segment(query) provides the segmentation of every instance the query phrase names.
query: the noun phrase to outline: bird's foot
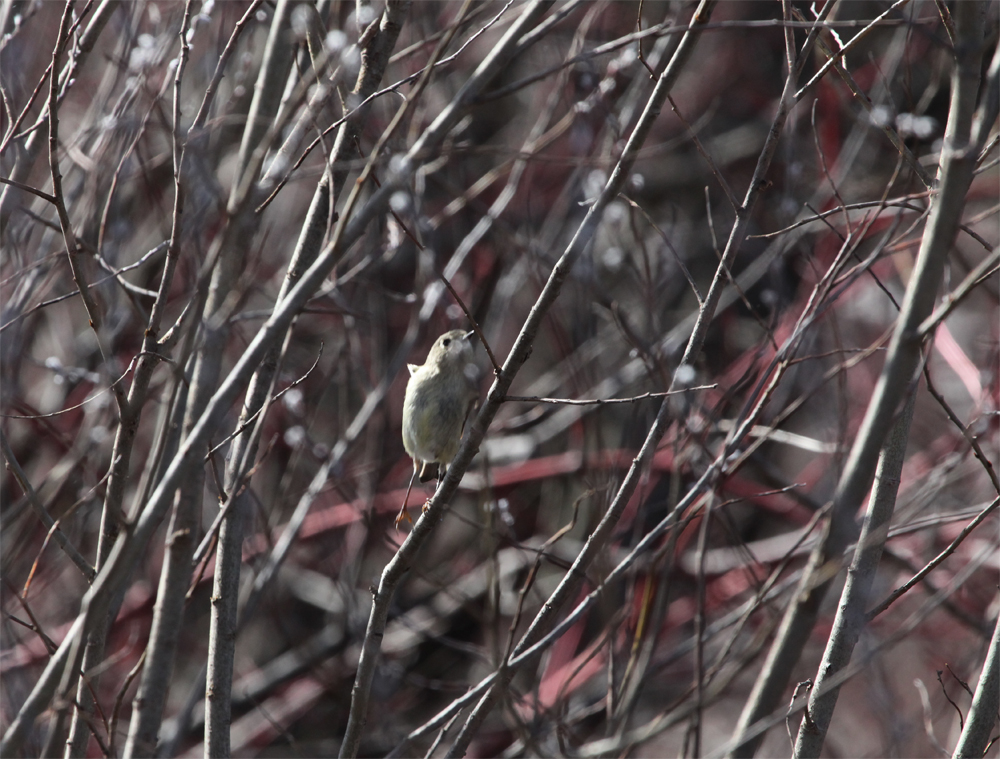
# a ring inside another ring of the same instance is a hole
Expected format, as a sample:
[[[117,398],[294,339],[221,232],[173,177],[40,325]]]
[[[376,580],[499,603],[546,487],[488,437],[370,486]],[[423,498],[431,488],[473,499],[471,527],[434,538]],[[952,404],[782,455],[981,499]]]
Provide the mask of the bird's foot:
[[[413,521],[407,510],[405,503],[404,503],[396,517],[394,524],[396,529],[399,530],[402,522],[405,521],[412,525]]]

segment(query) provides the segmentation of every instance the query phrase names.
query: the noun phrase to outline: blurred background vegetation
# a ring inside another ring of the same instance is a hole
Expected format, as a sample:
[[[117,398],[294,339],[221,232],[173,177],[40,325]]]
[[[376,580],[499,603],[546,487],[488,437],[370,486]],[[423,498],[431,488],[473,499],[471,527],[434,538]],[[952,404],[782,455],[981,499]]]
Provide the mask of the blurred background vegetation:
[[[533,667],[520,673],[469,749],[471,755],[697,755],[728,741],[744,702],[867,406],[923,231],[929,196],[915,166],[935,175],[948,114],[952,57],[947,2],[840,2],[822,44],[836,50],[882,13],[886,16],[846,57],[846,71],[869,105],[831,70],[792,109],[732,273],[741,286],[728,290],[687,383],[707,387],[673,404],[671,427],[582,592],[588,592],[674,505],[714,458],[847,237],[863,231],[855,256],[879,255],[867,271],[827,298],[745,444],[767,439],[712,489],[710,519],[700,511],[671,532]],[[244,599],[308,485],[340,440],[346,444],[276,576],[242,625],[236,644],[231,741],[234,756],[315,756],[336,752],[344,733],[357,659],[378,575],[405,536],[391,525],[412,468],[399,436],[405,373],[394,356],[419,364],[438,333],[471,323],[439,278],[444,272],[502,363],[556,261],[603,186],[695,6],[683,0],[556,2],[536,43],[525,47],[468,109],[456,128],[348,251],[298,317],[277,377],[246,494],[251,504],[242,547]],[[200,135],[189,147],[175,275],[162,303],[164,333],[176,322],[178,339],[153,372],[133,444],[123,510],[134,515],[162,472],[207,322],[197,318],[214,244],[233,218],[226,206],[241,167],[240,147],[277,7],[270,2],[138,2],[113,5],[89,52],[79,42],[100,3],[76,2],[68,59],[81,62],[58,96],[61,190],[101,321],[95,330],[79,296],[54,204],[13,185],[3,185],[0,344],[5,462],[2,484],[2,721],[6,729],[77,613],[89,581],[52,538],[30,502],[41,504],[88,563],[95,563],[119,413],[111,386],[130,386],[163,270],[174,219],[174,81],[186,8],[190,18],[177,136],[184,138],[237,23],[247,15]],[[668,389],[699,307],[757,165],[787,73],[781,2],[720,1],[628,177],[548,314],[510,394],[569,399],[626,398]],[[498,666],[513,625],[521,634],[607,508],[657,413],[659,398],[586,406],[520,401],[504,403],[448,512],[393,600],[361,753],[380,756]],[[994,467],[998,459],[998,279],[994,266],[938,329],[920,382],[892,533],[872,592],[878,601],[941,551],[997,494],[966,438],[973,435]],[[927,579],[950,596],[846,685],[826,744],[831,756],[936,756],[954,746],[969,701],[998,611],[995,511]],[[272,310],[334,141],[329,128],[360,100],[350,92],[362,63],[358,35],[383,13],[382,3],[319,0],[312,11],[293,9],[280,31],[292,51],[277,122],[290,110],[262,165],[283,181],[261,193],[226,296],[222,375],[232,367]],[[362,202],[455,95],[520,13],[522,4],[416,1],[409,7],[394,50],[348,160],[345,196],[446,30],[465,13],[439,65],[386,145]],[[44,111],[63,2],[5,2],[2,17],[3,176],[52,194]],[[169,532],[165,520],[130,579],[92,688],[98,707],[89,756],[123,746],[139,678],[129,678],[147,644]],[[159,738],[161,753],[200,753],[214,555],[192,572]],[[1000,244],[996,139],[972,183],[940,292],[951,290]],[[218,516],[238,400],[212,438],[196,518],[196,546]],[[871,650],[896,633],[933,590],[918,585],[871,623],[858,650]],[[837,603],[831,593],[786,694],[815,672]],[[291,96],[325,50],[324,99],[309,111]],[[348,427],[383,380],[390,383],[358,435]],[[761,755],[787,754],[789,737],[780,725],[769,732]],[[985,3],[984,37],[997,45],[997,2]],[[819,45],[803,63],[801,87],[827,59]],[[801,22],[813,21],[824,3],[792,2]],[[477,348],[482,393],[494,379],[483,349]],[[40,752],[46,729],[42,719],[23,750]],[[915,160],[904,161],[882,127],[898,135]],[[412,512],[433,492],[429,484],[410,498]],[[433,731],[404,752],[427,752]],[[298,128],[289,155],[274,152]],[[753,602],[770,578],[776,591]]]

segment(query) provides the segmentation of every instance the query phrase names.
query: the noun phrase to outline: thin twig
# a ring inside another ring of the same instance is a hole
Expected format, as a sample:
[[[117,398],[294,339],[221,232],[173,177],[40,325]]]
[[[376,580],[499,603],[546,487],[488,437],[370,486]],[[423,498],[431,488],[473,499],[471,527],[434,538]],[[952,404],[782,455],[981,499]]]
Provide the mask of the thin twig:
[[[569,405],[597,405],[627,403],[632,403],[651,398],[664,397],[683,394],[690,391],[714,389],[719,386],[716,384],[687,387],[683,389],[661,392],[649,392],[639,395],[626,398],[598,399],[566,399],[531,396],[516,396],[504,395],[503,402],[527,402]]]
[[[826,62],[807,83],[793,94],[796,102],[801,99],[807,91],[847,54],[855,46],[877,27],[882,26],[887,17],[909,2],[909,0],[897,0],[886,10],[872,21],[867,22],[866,26]]]
[[[672,97],[668,94],[667,99],[674,113],[684,126],[699,153],[709,166],[711,172],[723,190],[734,212],[739,215],[743,208],[727,181],[708,151],[704,147],[692,127],[680,112]]]
[[[900,155],[925,187],[932,190],[935,185],[934,179],[919,161],[902,139],[894,125],[880,119],[878,125]],[[831,50],[822,37],[817,37],[817,45],[829,61],[833,61],[835,70],[870,116],[875,113],[875,105],[868,96],[861,88],[847,69],[840,57]],[[794,13],[801,17],[798,10],[794,9]],[[845,47],[846,49],[854,40]]]
[[[892,592],[884,599],[867,612],[866,617],[869,622],[882,613],[900,597],[908,591],[954,552],[970,533],[984,521],[1000,504],[1000,497],[998,497],[979,513],[959,534],[950,544],[908,581]]]
[[[101,343],[101,311],[94,298],[79,258],[79,247],[65,203],[58,155],[59,145],[58,129],[59,123],[58,105],[59,101],[58,78],[53,76],[49,79],[48,116],[49,135],[48,151],[50,174],[53,187],[52,197],[59,217],[64,243],[73,277],[88,315],[90,324],[107,365],[108,360]],[[69,39],[69,29],[73,6],[72,2],[66,2],[54,51],[52,55],[52,66],[54,70],[58,68],[60,58]],[[124,389],[113,384],[113,394],[120,414],[125,414],[128,403]]]
[[[40,501],[37,494],[13,453],[6,434],[0,433],[0,444],[7,466],[28,498],[29,502],[48,531],[52,534],[56,541],[86,578],[88,582],[92,582],[96,574],[94,567],[86,561],[61,530]]]
[[[6,184],[20,189],[36,196],[54,205],[58,204],[55,196],[23,183],[4,177],[0,177],[0,183]]]
[[[704,298],[686,264],[667,236],[654,221],[642,206],[628,196],[623,194],[619,196],[633,208],[639,211],[664,242],[673,255],[675,260],[685,277],[697,301],[699,307],[703,305]]]
[[[938,392],[931,379],[928,365],[924,363],[923,372],[928,390],[954,425],[958,428],[963,437],[972,449],[976,458],[980,461],[988,476],[996,492],[1000,495],[1000,481],[993,465],[982,449],[976,437],[969,432],[968,426],[963,424],[941,393]]]
[[[300,384],[308,378],[318,365],[323,353],[324,344],[321,340],[319,349],[316,357],[312,365],[300,376],[280,391],[271,396],[270,401],[272,403],[278,400],[293,388]],[[260,414],[262,409],[258,409],[245,419],[238,428],[231,433],[218,444],[210,449],[206,455],[206,461],[217,452],[231,440],[247,429],[257,419]]]
[[[988,277],[995,273],[1000,263],[1000,248],[995,248],[993,252],[979,263],[963,280],[958,286],[944,298],[942,302],[929,317],[922,322],[918,329],[921,336],[926,336],[932,333],[971,292],[974,288],[980,284]]]
[[[479,324],[472,314],[447,277],[441,272],[436,272],[439,278],[455,299],[458,304],[469,320],[476,334],[487,353],[494,371],[494,374],[498,376],[501,372],[501,368]]]

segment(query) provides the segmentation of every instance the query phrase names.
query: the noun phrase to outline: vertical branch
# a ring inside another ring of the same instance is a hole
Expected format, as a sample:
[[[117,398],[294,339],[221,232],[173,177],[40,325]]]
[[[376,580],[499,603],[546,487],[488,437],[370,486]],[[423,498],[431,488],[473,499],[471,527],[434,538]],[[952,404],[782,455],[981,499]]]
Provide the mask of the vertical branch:
[[[101,345],[101,315],[100,308],[93,296],[83,268],[79,247],[65,203],[58,151],[60,77],[55,74],[59,69],[60,56],[69,43],[69,30],[74,0],[68,0],[65,6],[52,58],[47,105],[48,114],[48,153],[54,200],[73,278],[76,284],[99,346]],[[90,731],[80,710],[89,711],[92,705],[92,690],[81,682],[67,751],[84,752]],[[120,421],[130,417],[130,406],[121,383],[113,380],[111,388],[117,405]],[[60,738],[68,704],[57,709],[47,740],[49,751],[54,750],[54,742]],[[120,508],[110,515],[106,508],[103,516],[117,523],[121,518]],[[100,651],[95,650],[98,659],[103,652],[102,641],[93,641]],[[100,545],[95,569],[100,570],[102,559]]]
[[[849,665],[853,650],[864,629],[869,595],[887,538],[896,500],[916,398],[916,390],[914,386],[902,412],[893,425],[880,454],[868,508],[824,655],[813,681],[808,710],[809,719],[802,719],[794,749],[793,757],[819,756],[839,693],[839,688],[827,688],[827,679]]]
[[[262,426],[260,419],[254,427],[237,436],[230,452],[225,475],[225,491],[234,502],[220,527],[213,588],[205,694],[206,713],[204,742],[208,753],[214,756],[229,755],[233,662],[237,633],[237,615],[244,526],[249,505],[247,494],[243,492],[242,480],[249,465],[256,456],[258,438],[253,434]],[[291,259],[278,296],[279,303],[297,282],[319,252],[329,213],[330,198],[338,195],[346,179],[346,172],[338,171],[331,196],[331,167],[345,160],[368,110],[363,109],[346,120],[338,132],[328,168],[321,179],[303,226],[302,235]],[[363,47],[362,62],[354,92],[364,99],[373,93],[380,82],[410,6],[408,1],[392,0],[387,5],[377,30]],[[270,394],[280,361],[276,346],[267,352],[250,382],[237,429],[243,427],[247,420],[263,408]],[[291,336],[290,328],[285,339],[286,346]]]
[[[52,193],[73,278],[76,284],[91,325],[100,346],[101,328],[101,310],[92,293],[81,260],[79,247],[66,206],[59,163],[59,119],[58,114],[59,82],[57,77],[51,76],[48,100],[49,117],[48,130],[48,153],[50,173],[53,189]],[[55,47],[52,56],[52,68],[56,71],[63,51],[68,44],[74,0],[67,0],[61,20]],[[120,383],[112,382],[111,389],[120,413],[128,406],[125,393]]]
[[[172,671],[192,568],[191,560],[197,541],[205,470],[195,459],[190,467],[177,495],[166,536],[166,558],[162,569],[145,665],[135,700],[124,757],[147,755],[154,751]],[[256,225],[249,204],[243,204],[229,220],[229,224],[216,244],[217,258],[202,315],[202,343],[198,349],[186,402],[182,428],[184,436],[190,434],[217,386],[229,332],[227,320],[229,305]],[[290,70],[293,48],[288,33],[292,3],[282,0],[278,4],[273,17],[263,60],[241,145],[233,185],[234,196],[245,173],[254,169],[250,157],[267,131],[278,109],[282,85]],[[181,44],[186,48],[187,40],[185,36]]]
[[[171,233],[157,291],[143,335],[142,348],[136,360],[127,406],[120,419],[114,442],[98,547],[98,567],[103,566],[118,535],[125,494],[142,413],[149,396],[149,386],[154,371],[176,340],[177,334],[161,337],[161,325],[168,302],[180,253],[185,192],[185,158],[188,142],[197,137],[215,93],[218,82],[241,34],[259,2],[254,2],[236,25],[217,65],[212,81],[207,88],[201,107],[186,136],[182,136],[182,99],[181,86],[190,55],[187,33],[191,26],[191,3],[187,3],[179,34],[180,50],[174,72],[172,113],[173,205],[171,213]],[[107,627],[117,612],[116,603],[110,611],[106,626],[90,635],[82,666],[85,672],[97,665],[103,657]],[[85,724],[78,723],[75,712],[69,740],[69,753],[74,756],[83,755],[89,731]],[[77,710],[89,704],[91,697],[90,689],[81,684],[77,694]],[[149,462],[155,462],[158,457],[150,454]]]

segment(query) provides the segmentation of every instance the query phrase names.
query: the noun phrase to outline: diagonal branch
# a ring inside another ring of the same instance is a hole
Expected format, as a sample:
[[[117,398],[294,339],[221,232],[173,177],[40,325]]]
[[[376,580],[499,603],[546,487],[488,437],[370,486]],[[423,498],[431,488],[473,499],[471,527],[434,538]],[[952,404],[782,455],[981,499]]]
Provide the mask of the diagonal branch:
[[[788,608],[778,634],[742,714],[735,735],[738,745],[732,756],[753,756],[762,738],[762,733],[751,736],[753,724],[772,712],[780,703],[791,671],[812,631],[822,600],[833,578],[819,576],[828,558],[840,554],[854,531],[853,517],[872,483],[879,449],[918,364],[922,341],[917,328],[933,307],[941,270],[954,238],[974,167],[978,137],[969,142],[979,76],[976,58],[982,55],[981,45],[971,44],[962,49],[953,78],[952,99],[940,178],[940,192],[932,208],[919,253],[882,372],[834,496],[830,522],[824,540],[814,550],[794,603]],[[796,748],[796,756],[817,756],[825,735],[825,725],[810,730],[809,737],[800,732]],[[971,41],[979,4],[961,4],[966,40]],[[835,704],[836,694],[817,685],[812,692],[810,705],[820,697]]]

